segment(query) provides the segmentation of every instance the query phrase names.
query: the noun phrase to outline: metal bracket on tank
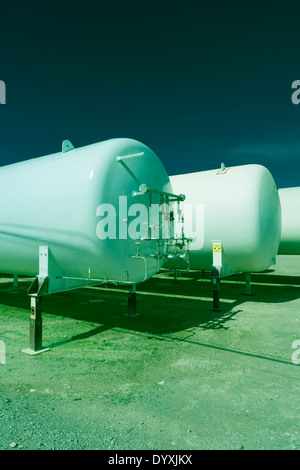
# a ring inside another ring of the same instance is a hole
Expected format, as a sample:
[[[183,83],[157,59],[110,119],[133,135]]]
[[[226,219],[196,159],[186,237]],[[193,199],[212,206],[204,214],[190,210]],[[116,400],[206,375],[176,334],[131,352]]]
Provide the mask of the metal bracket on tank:
[[[229,169],[228,167],[227,169],[224,163],[221,163],[221,167],[216,174],[217,175],[219,175],[226,174]]]
[[[72,143],[68,140],[64,140],[62,144],[62,153],[65,153],[69,151],[74,149],[74,147]]]
[[[141,153],[130,154],[122,156],[118,156],[116,157],[116,161],[121,162],[126,159],[129,159],[143,156],[144,154],[145,156],[145,152],[139,152]]]
[[[48,276],[43,278],[39,276],[36,276],[34,280],[30,286],[27,293],[30,296],[40,297],[46,295],[48,295]]]
[[[28,290],[28,295],[33,296],[40,297],[49,294],[48,290],[49,286],[48,281],[48,275],[49,253],[48,246],[39,246],[39,274],[35,278]]]

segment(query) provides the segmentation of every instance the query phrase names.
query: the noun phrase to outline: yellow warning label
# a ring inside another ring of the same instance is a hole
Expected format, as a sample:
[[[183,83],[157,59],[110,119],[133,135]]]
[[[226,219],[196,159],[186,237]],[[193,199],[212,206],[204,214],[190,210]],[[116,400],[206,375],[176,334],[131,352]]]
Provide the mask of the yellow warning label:
[[[221,244],[219,243],[214,243],[213,246],[213,251],[214,253],[221,252]]]

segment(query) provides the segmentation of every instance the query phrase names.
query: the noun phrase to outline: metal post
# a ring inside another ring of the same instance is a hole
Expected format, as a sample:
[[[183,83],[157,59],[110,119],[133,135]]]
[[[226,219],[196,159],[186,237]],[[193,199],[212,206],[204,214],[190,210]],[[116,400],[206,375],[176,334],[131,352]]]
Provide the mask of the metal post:
[[[13,276],[13,285],[14,287],[18,287],[18,276],[19,275],[15,274]]]
[[[36,352],[42,349],[42,326],[41,305],[42,297],[31,297],[31,309],[30,320],[29,343],[29,347],[32,351]]]
[[[31,307],[29,329],[29,348],[23,350],[23,352],[32,355],[38,354],[45,351],[49,350],[49,348],[43,348],[42,343],[42,323],[41,306],[42,296],[31,296]]]
[[[246,274],[245,272],[245,277],[246,283],[245,288],[245,292],[247,295],[251,295],[251,273],[247,272]]]
[[[244,295],[252,296],[253,295],[251,291],[251,274],[250,272],[246,272],[245,275],[245,290]]]
[[[219,295],[220,289],[219,290],[220,283],[220,279],[216,278],[217,277],[212,277],[211,280],[212,280],[213,298],[213,308],[210,310],[216,311],[220,311],[219,301],[220,297],[220,293]]]
[[[137,316],[136,309],[136,284],[132,284],[132,285],[128,293],[128,311],[127,316],[128,316],[132,317]]]
[[[175,267],[174,272],[174,283],[178,283],[177,270]]]

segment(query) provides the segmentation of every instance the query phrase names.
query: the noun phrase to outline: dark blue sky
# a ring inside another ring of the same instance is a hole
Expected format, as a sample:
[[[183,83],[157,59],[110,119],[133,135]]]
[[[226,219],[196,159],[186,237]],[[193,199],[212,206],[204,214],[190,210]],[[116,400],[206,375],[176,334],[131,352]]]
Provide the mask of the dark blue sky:
[[[77,147],[115,137],[130,137],[140,140],[157,153],[170,175],[216,168],[223,162],[228,166],[252,163],[262,164],[271,171],[279,187],[300,186],[300,107],[291,103],[292,82],[300,78],[300,44],[299,23],[300,5],[295,2],[198,2],[82,2],[72,1],[39,3],[14,1],[1,6],[0,46],[0,79],[5,81],[7,89],[7,105],[0,105],[0,165],[60,151],[62,140],[69,139]]]

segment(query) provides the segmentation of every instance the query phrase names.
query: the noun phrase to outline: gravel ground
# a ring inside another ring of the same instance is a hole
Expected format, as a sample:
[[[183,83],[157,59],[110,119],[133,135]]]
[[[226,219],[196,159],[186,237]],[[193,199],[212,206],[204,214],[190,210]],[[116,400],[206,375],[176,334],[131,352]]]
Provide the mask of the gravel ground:
[[[126,317],[127,294],[120,289],[87,288],[43,298],[43,324],[44,346],[51,346],[50,350],[37,356],[28,356],[20,351],[28,346],[29,300],[26,294],[29,283],[25,278],[14,288],[10,279],[2,278],[0,285],[0,338],[5,344],[5,364],[0,364],[0,450],[97,449],[125,450],[136,449],[172,450],[191,449],[300,449],[299,368],[291,362],[292,342],[300,338],[300,287],[294,277],[289,284],[279,285],[275,277],[258,278],[253,287],[256,296],[245,297],[238,277],[222,285],[221,312],[211,312],[211,286],[207,279],[198,279],[191,274],[176,284],[167,276],[157,277],[139,287],[137,295],[139,316],[132,318]]]

